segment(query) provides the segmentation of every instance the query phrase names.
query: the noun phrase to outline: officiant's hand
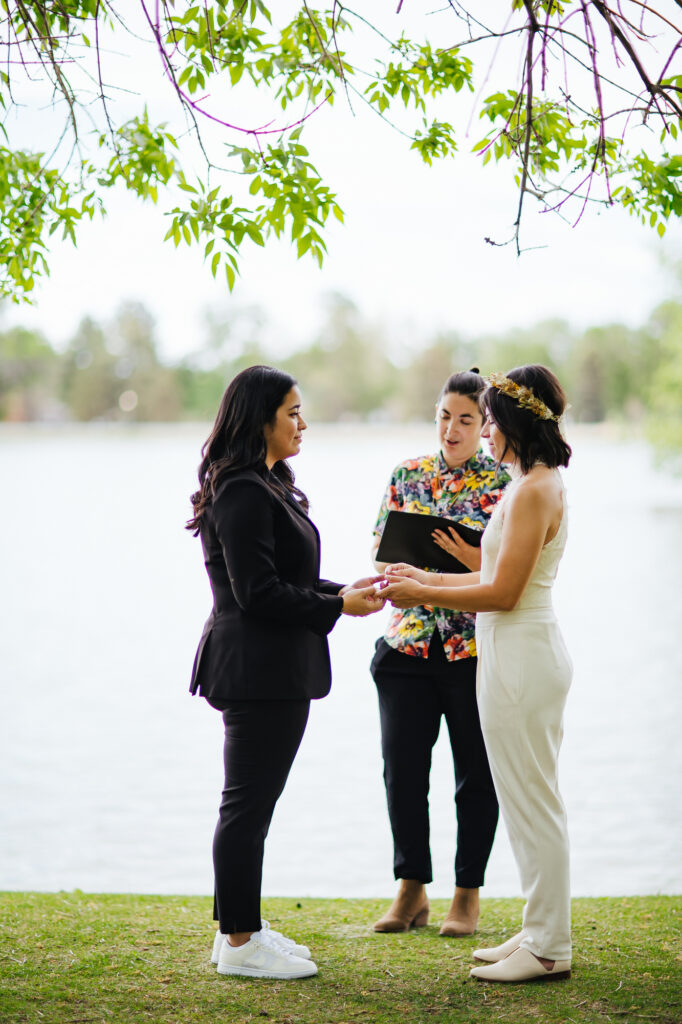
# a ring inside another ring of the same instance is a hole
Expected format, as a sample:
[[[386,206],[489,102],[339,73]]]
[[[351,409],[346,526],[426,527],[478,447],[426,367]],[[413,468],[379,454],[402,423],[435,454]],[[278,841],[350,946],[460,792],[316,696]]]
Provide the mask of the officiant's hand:
[[[469,570],[475,572],[481,571],[481,555],[480,548],[469,544],[464,541],[453,527],[449,527],[447,533],[440,529],[435,529],[432,533],[433,540],[440,547],[459,561]]]

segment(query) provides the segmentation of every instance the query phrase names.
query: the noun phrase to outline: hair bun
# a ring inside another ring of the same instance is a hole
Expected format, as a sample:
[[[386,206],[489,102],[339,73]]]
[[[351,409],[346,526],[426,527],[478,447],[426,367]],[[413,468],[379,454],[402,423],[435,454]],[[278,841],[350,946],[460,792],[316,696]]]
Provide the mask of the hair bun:
[[[480,374],[480,368],[476,366],[472,366],[469,371],[469,372],[477,374]]]

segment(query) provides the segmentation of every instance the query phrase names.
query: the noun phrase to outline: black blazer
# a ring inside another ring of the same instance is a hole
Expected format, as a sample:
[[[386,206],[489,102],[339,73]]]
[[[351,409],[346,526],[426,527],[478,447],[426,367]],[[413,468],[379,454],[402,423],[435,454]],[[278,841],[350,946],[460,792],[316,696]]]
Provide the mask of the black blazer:
[[[203,632],[194,662],[190,692],[200,694],[219,707],[226,701],[244,699],[306,699],[324,697],[330,690],[331,674],[327,636],[341,614],[344,599],[337,594],[342,585],[320,580],[320,536],[309,518],[293,499],[279,498],[255,470],[243,470],[226,476],[203,517],[200,531],[205,563],[215,602]]]

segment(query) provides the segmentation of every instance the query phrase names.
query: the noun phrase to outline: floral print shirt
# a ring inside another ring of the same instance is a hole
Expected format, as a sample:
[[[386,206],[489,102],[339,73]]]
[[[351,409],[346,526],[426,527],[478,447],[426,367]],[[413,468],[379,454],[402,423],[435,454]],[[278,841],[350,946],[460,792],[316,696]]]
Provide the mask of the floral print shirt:
[[[401,463],[394,469],[383,499],[374,531],[375,537],[381,537],[389,510],[445,516],[475,529],[484,529],[510,478],[503,469],[496,471],[496,462],[480,448],[474,455],[461,466],[450,469],[441,452]],[[391,647],[406,654],[427,659],[431,637],[438,627],[447,660],[451,661],[476,656],[475,635],[475,614],[428,606],[418,606],[410,609],[393,609],[384,638]]]

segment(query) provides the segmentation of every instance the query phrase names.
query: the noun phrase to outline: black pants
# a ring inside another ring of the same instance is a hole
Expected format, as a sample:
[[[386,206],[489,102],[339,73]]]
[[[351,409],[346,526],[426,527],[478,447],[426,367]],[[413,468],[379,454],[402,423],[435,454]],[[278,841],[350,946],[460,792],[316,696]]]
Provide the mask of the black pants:
[[[446,719],[453,756],[456,786],[457,842],[455,860],[455,885],[470,888],[482,886],[498,820],[498,805],[481,731],[476,700],[476,659],[470,658],[447,662],[437,629],[430,644],[429,658],[425,659],[395,651],[383,640],[379,641],[371,668],[378,691],[387,802],[394,843],[394,878],[416,879],[426,883],[432,881],[428,795],[432,750],[438,736],[442,717]]]
[[[220,932],[258,931],[261,927],[260,899],[264,845],[276,803],[282,792],[306,727],[309,710],[309,700],[243,700],[230,703],[223,712],[225,731],[224,755],[225,781],[213,846],[215,885],[214,919],[220,921]]]

